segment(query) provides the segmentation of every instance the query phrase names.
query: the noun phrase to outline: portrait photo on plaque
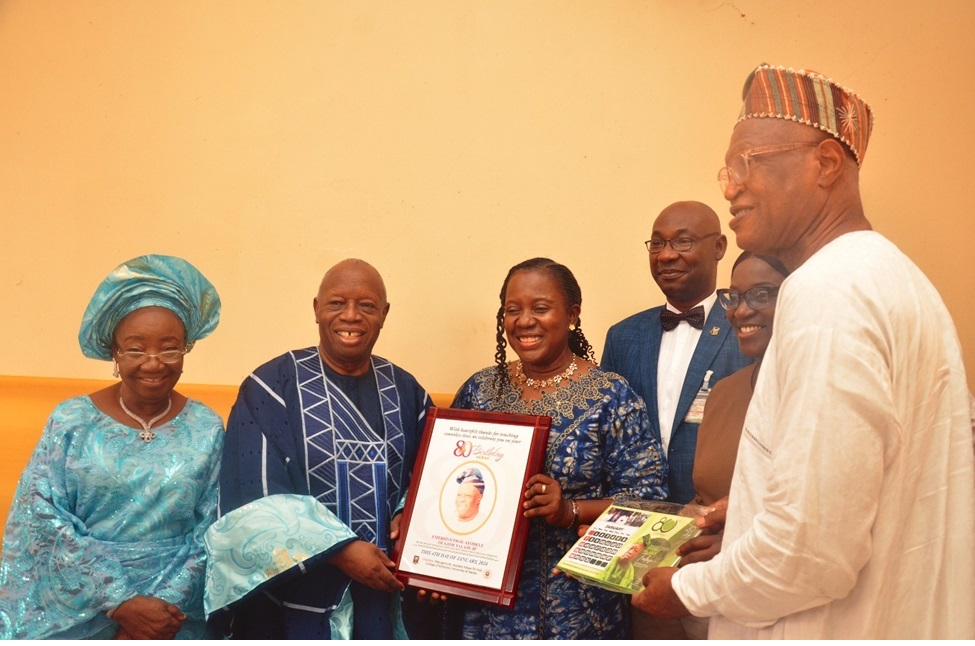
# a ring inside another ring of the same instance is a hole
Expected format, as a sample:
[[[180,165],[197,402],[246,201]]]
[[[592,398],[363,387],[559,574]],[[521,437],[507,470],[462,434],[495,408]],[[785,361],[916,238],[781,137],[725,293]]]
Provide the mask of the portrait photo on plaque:
[[[491,517],[497,502],[498,487],[489,465],[476,461],[470,461],[463,464],[449,475],[442,489],[440,502],[441,516],[444,525],[454,534],[459,536],[472,534],[484,527]]]
[[[547,442],[550,419],[544,416],[530,416],[434,407],[430,409],[409,491],[393,556],[397,564],[396,576],[407,585],[502,606],[513,604],[530,522],[523,515],[522,503],[527,480],[541,470]]]

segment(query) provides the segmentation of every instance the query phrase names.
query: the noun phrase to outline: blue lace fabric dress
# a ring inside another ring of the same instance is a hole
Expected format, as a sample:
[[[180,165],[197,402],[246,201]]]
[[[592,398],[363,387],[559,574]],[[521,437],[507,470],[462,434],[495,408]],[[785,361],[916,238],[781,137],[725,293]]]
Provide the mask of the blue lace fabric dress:
[[[564,498],[578,500],[630,497],[659,501],[667,498],[667,468],[660,441],[651,429],[644,403],[620,376],[593,368],[586,374],[578,374],[538,400],[522,400],[519,388],[509,385],[499,390],[495,383],[495,367],[478,371],[459,389],[453,407],[552,417],[552,422],[543,472],[560,482]],[[629,625],[626,596],[584,584],[560,574],[553,576],[550,572],[578,538],[576,531],[554,527],[539,518],[532,521],[514,609],[507,609],[452,598],[448,624],[455,626],[460,605],[460,637],[467,639],[587,639],[628,637]]]
[[[153,429],[158,436],[148,444],[139,439],[138,430],[117,422],[96,408],[88,396],[63,401],[53,412],[19,484],[5,530],[0,575],[0,637],[7,639],[77,638],[113,638],[119,626],[104,613],[136,595],[154,596],[176,604],[187,617],[177,638],[200,638],[206,636],[202,597],[205,569],[204,532],[216,518],[218,470],[224,433],[221,418],[204,404],[189,400],[174,420]]]

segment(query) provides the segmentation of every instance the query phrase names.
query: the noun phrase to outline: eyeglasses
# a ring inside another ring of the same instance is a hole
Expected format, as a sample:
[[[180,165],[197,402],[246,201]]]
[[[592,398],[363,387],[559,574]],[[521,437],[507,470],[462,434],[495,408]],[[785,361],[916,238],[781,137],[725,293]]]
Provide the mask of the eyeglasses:
[[[174,364],[180,361],[187,352],[187,350],[169,350],[161,352],[157,354],[151,354],[140,351],[131,350],[125,351],[115,351],[119,361],[129,364],[141,364],[146,362],[151,358],[155,358],[160,362],[164,364]]]
[[[764,309],[770,307],[776,299],[780,287],[767,285],[758,285],[742,293],[731,289],[717,289],[717,299],[723,309],[731,311],[737,310],[743,297],[745,301],[751,309],[756,310]]]
[[[719,232],[716,232],[699,237],[701,238],[682,237],[666,240],[657,238],[649,240],[645,242],[648,251],[652,254],[657,254],[661,253],[668,243],[675,252],[686,252],[690,250],[696,242],[711,237],[721,235]]]
[[[718,172],[717,178],[722,191],[726,191],[729,184],[732,180],[739,185],[743,184],[749,174],[751,157],[789,151],[804,147],[814,147],[820,144],[815,142],[799,142],[795,143],[765,146],[749,149],[733,157],[729,165],[721,168]]]

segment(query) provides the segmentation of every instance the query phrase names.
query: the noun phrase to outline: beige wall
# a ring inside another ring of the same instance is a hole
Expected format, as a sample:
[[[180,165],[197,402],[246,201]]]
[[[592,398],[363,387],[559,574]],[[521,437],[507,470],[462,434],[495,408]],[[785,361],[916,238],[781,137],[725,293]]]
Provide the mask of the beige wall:
[[[412,370],[431,392],[451,392],[473,371],[492,362],[496,296],[507,267],[532,255],[550,255],[575,270],[584,290],[583,326],[599,353],[609,324],[662,300],[649,275],[643,243],[656,212],[675,199],[700,199],[728,218],[716,181],[746,74],[760,61],[815,69],[860,92],[876,109],[876,128],[862,174],[864,202],[874,225],[914,258],[941,291],[961,333],[970,375],[975,375],[975,312],[970,245],[975,228],[971,189],[975,176],[975,2],[793,2],[771,1],[483,1],[356,2],[5,0],[0,5],[0,318],[0,375],[108,377],[110,366],[82,358],[75,341],[80,316],[95,286],[118,261],[149,252],[184,255],[217,284],[225,305],[222,326],[187,360],[186,382],[232,384],[276,353],[317,342],[311,302],[322,272],[341,257],[358,256],[373,262],[386,278],[393,309],[376,351]],[[722,265],[721,283],[727,282],[730,259]]]

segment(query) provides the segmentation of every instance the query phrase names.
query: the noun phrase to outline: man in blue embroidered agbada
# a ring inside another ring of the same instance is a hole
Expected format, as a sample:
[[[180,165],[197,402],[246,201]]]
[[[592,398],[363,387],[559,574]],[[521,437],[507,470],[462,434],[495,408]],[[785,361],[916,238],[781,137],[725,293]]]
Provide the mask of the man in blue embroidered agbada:
[[[390,309],[381,275],[365,261],[350,259],[338,263],[325,274],[313,306],[320,333],[320,345],[287,353],[261,366],[245,379],[229,418],[220,483],[220,521],[210,530],[207,605],[211,620],[224,634],[239,638],[355,638],[384,639],[405,636],[400,605],[401,583],[393,576],[388,552],[398,529],[398,511],[408,485],[430,398],[409,373],[371,353]],[[318,521],[320,534],[331,537],[325,547],[304,545],[297,526]]]

